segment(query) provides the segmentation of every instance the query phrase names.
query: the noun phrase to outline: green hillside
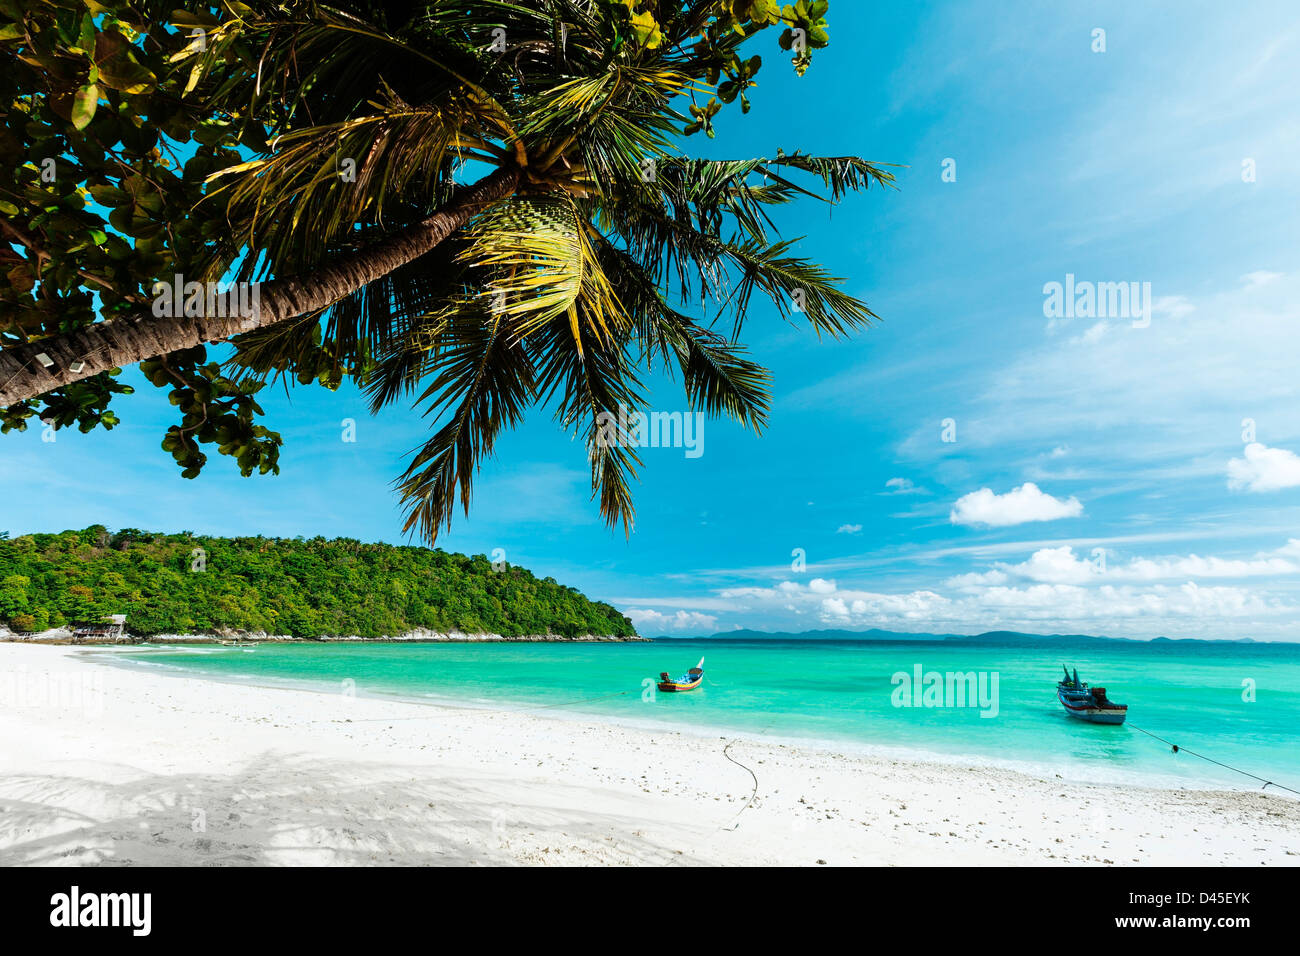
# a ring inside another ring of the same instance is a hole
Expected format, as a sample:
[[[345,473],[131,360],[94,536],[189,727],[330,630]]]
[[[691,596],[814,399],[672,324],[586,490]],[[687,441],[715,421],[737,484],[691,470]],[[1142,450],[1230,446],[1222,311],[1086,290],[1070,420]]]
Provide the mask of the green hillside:
[[[351,539],[220,538],[189,534],[161,534],[128,529],[113,533],[102,527],[0,540],[0,621],[15,631],[30,632],[124,612],[132,634],[201,633],[230,629],[303,637],[399,635],[417,628],[515,636],[552,634],[567,637],[586,635],[634,636],[632,623],[610,605],[591,601],[574,589],[510,565],[496,571],[487,559],[416,547],[370,544]]]

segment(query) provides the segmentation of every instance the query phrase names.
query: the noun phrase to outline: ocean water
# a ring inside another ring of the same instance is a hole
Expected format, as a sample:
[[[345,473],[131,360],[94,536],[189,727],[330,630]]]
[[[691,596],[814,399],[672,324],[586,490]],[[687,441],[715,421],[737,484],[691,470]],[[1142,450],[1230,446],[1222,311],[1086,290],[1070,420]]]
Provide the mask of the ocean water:
[[[1157,642],[1060,643],[1050,646],[970,643],[707,639],[605,644],[266,644],[251,648],[166,646],[88,651],[101,660],[222,680],[309,687],[326,692],[402,698],[560,715],[576,713],[629,724],[722,735],[739,733],[856,752],[1003,766],[1083,781],[1258,789],[1262,784],[1191,755],[1190,750],[1300,791],[1300,645]],[[1126,726],[1092,725],[1067,716],[1055,697],[1055,683],[1064,663],[1130,709]],[[896,674],[914,680],[918,667],[922,675],[975,672],[986,697],[960,706],[956,695],[916,696]],[[652,689],[661,670],[680,675],[704,656],[705,684],[693,693],[665,694]],[[1185,748],[1177,754],[1142,730]],[[898,706],[915,701],[944,706]]]

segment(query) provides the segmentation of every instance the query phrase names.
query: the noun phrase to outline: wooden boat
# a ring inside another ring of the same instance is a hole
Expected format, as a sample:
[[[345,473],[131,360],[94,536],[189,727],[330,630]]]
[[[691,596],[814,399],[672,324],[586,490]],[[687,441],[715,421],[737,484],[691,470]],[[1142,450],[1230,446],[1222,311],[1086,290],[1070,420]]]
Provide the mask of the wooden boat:
[[[667,672],[661,672],[658,690],[666,692],[681,692],[693,690],[699,687],[702,682],[704,674],[702,667],[704,658],[702,657],[696,667],[690,669],[684,676],[675,680],[671,678]]]
[[[1066,677],[1057,684],[1058,699],[1071,716],[1090,722],[1117,725],[1125,722],[1128,706],[1108,700],[1105,687],[1089,687],[1088,683],[1078,681],[1077,667],[1072,675],[1068,668],[1064,668]]]
[[[223,646],[236,647],[255,647],[255,642],[243,642],[236,640],[219,640],[218,643]]]

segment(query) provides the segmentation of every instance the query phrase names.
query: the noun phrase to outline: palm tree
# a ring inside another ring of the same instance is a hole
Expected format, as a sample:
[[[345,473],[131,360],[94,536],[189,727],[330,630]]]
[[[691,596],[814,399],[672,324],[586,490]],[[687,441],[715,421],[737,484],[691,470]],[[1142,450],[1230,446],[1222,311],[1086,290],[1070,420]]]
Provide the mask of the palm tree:
[[[398,482],[410,529],[430,541],[450,522],[457,497],[468,510],[474,473],[501,433],[533,406],[551,407],[561,424],[586,440],[601,515],[630,529],[633,513],[630,489],[640,459],[625,441],[600,441],[602,413],[642,407],[641,374],[679,371],[690,407],[761,430],[768,407],[767,374],[738,343],[754,292],[766,296],[787,319],[809,322],[818,334],[841,337],[875,317],[820,266],[796,256],[778,236],[767,209],[805,196],[837,201],[848,191],[893,181],[886,169],[855,157],[818,158],[796,153],[739,161],[687,160],[674,147],[683,126],[709,131],[721,101],[742,100],[760,63],[735,52],[748,36],[766,26],[818,22],[825,2],[777,11],[772,3],[681,2],[630,15],[627,3],[549,0],[530,9],[504,2],[390,5],[261,5],[221,24],[204,50],[183,61],[207,106],[276,134],[266,154],[216,172],[200,213],[228,225],[191,265],[202,278],[266,279],[257,316],[160,321],[141,313],[0,353],[0,405],[110,367],[209,341],[234,338],[233,368],[247,376],[353,374],[377,408],[410,397],[443,421]],[[38,348],[55,363],[40,372],[9,372]],[[800,174],[820,180],[824,195],[796,184]],[[718,95],[701,107],[695,97],[711,81]],[[456,174],[476,169],[473,185],[458,186]],[[701,304],[695,319],[671,302]],[[690,97],[690,119],[674,106]]]

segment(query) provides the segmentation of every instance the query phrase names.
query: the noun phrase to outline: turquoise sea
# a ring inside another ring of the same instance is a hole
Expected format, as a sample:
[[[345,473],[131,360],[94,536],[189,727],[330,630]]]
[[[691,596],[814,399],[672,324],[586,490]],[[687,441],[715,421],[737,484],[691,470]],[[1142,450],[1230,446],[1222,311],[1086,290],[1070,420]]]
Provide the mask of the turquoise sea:
[[[701,733],[760,735],[786,741],[818,743],[849,751],[1001,765],[1088,781],[1257,788],[1262,784],[1190,755],[1188,749],[1300,791],[1300,644],[1087,642],[1025,645],[925,641],[726,640],[712,639],[601,644],[395,644],[379,643],[263,644],[250,649],[205,645],[89,651],[126,666],[156,668],[215,679],[451,703],[473,707],[529,710],[541,714],[578,713],[640,726],[667,727]],[[1126,726],[1089,725],[1066,715],[1054,695],[1062,664],[1078,668],[1080,676],[1130,708]],[[899,673],[914,677],[919,666],[921,675],[957,673],[984,675],[985,706],[930,692],[930,702],[949,706],[895,706],[902,700],[926,702],[893,678]],[[706,675],[702,688],[688,694],[660,694],[651,687],[661,670],[678,677],[703,657]],[[1167,739],[1185,749],[1179,753],[1136,728]]]

